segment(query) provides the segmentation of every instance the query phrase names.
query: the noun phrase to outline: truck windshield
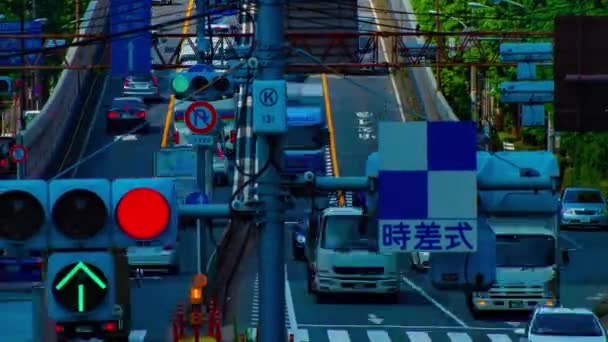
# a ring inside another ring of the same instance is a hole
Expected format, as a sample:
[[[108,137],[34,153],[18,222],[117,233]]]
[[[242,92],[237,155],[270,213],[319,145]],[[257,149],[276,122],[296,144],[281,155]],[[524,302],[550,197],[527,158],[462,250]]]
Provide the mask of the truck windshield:
[[[356,216],[340,215],[338,216],[328,216],[326,220],[321,243],[321,248],[325,249],[340,250],[345,250],[360,249],[373,251],[377,251],[377,240],[374,236],[372,231],[378,231],[370,228],[373,227],[365,216]]]
[[[554,238],[550,236],[535,235],[498,235],[496,248],[497,267],[547,267],[555,264],[555,243]]]

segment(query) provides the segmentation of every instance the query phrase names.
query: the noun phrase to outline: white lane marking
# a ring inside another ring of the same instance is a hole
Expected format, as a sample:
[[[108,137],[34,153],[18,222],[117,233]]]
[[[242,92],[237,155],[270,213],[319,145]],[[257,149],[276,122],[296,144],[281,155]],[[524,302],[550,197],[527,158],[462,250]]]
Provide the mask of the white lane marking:
[[[129,335],[128,340],[130,342],[143,342],[147,333],[147,331],[145,330],[132,330]]]
[[[88,129],[87,133],[83,142],[83,146],[79,155],[78,160],[79,161],[83,159],[84,155],[87,151],[89,143],[90,138],[99,112],[100,112],[103,101],[99,100],[94,112],[93,117]],[[108,85],[111,81],[111,77],[105,77],[104,84],[102,90],[100,94],[99,99],[103,99],[105,95]],[[71,175],[77,175],[79,169],[80,163],[77,162]]]
[[[285,263],[284,267],[285,273],[285,301],[288,319],[291,330],[295,332],[294,340],[297,342],[302,341],[299,335],[300,329],[298,329],[298,325],[295,312],[295,308],[293,299],[288,278],[288,273],[287,266]]]
[[[450,339],[451,342],[472,342],[472,340],[468,334],[467,333],[459,332],[448,332],[447,334]]]
[[[299,338],[294,340],[297,342],[310,342],[309,334],[307,329],[298,329],[297,332],[296,338]]]
[[[403,281],[409,286],[430,302],[440,310],[455,321],[457,323],[463,327],[468,329],[468,325],[445,307],[433,298],[421,288],[405,276],[402,276]]]
[[[509,336],[502,334],[487,334],[488,338],[493,342],[512,342],[511,338]]]
[[[136,279],[145,280],[160,280],[164,279],[163,277],[159,276],[145,276],[140,278],[134,277],[129,277],[130,280],[138,280]]]
[[[368,330],[367,333],[368,338],[369,336],[370,341],[379,342],[391,342],[388,332],[387,332],[383,330]]]
[[[343,324],[339,325],[323,324],[307,324],[299,323],[299,328],[329,328],[356,329],[376,329],[380,328],[389,329],[406,329],[429,330],[456,330],[487,331],[497,331],[514,332],[515,328],[499,327],[473,327],[469,326],[465,327],[457,326],[418,326],[396,325],[374,325],[370,324],[354,325]]]
[[[402,101],[401,100],[396,83],[394,75],[391,73],[389,73],[389,78],[390,78],[394,93],[399,109],[400,114],[402,121],[406,121],[406,118]],[[379,20],[377,16],[375,7],[372,0],[368,0],[370,5],[371,11],[375,21],[378,31],[382,31]],[[384,38],[379,38],[381,47],[385,60],[387,63],[390,61],[388,55],[385,43]]]
[[[114,141],[120,140],[123,141],[137,141],[138,139],[137,135],[131,134],[128,134],[124,135],[114,136]]]
[[[433,342],[427,332],[412,332],[408,331],[406,333],[410,341],[415,342]]]
[[[345,330],[328,330],[327,333],[330,342],[351,342],[348,332]]]
[[[568,237],[565,233],[561,232],[560,235],[563,239],[569,242],[577,249],[583,249],[583,246],[575,240],[572,238]]]
[[[505,322],[506,324],[510,326],[515,327],[519,326],[522,323],[520,322]]]

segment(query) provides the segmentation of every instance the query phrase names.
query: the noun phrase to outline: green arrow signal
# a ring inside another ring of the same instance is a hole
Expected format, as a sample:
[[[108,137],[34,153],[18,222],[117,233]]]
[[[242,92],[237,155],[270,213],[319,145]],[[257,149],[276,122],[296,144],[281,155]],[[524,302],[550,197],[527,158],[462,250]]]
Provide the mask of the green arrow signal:
[[[83,271],[92,281],[102,289],[105,289],[108,285],[102,280],[88,267],[82,262],[79,262],[68,274],[64,276],[62,280],[55,286],[56,290],[61,290],[79,271]],[[84,286],[79,284],[79,298],[80,296],[80,286]],[[82,292],[84,293],[84,289]]]

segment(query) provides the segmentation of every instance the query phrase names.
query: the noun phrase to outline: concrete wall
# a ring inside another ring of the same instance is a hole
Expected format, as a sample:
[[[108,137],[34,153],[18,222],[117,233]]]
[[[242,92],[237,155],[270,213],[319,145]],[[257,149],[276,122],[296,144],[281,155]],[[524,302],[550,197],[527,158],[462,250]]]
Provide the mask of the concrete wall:
[[[431,106],[435,110],[442,120],[455,121],[459,120],[442,93],[437,87],[437,83],[432,70],[430,67],[417,67],[415,68],[409,68],[408,72],[414,83],[417,88],[416,91],[420,101],[427,112],[431,110]],[[387,0],[394,20],[399,23],[406,25],[413,29],[416,25],[417,19],[412,6],[410,0]],[[424,103],[432,100],[433,104]]]
[[[25,165],[24,171],[27,178],[44,178],[49,176],[63,159],[63,154],[72,137],[73,131],[80,115],[92,115],[93,113],[82,110],[82,106],[91,93],[95,71],[89,70],[69,70],[65,69],[62,73],[53,93],[42,109],[40,114],[23,133],[23,142],[29,151],[28,159]],[[105,33],[109,22],[109,0],[97,0],[90,3],[84,15],[80,33],[85,34]],[[70,47],[67,51],[66,60],[77,65],[105,64],[106,60],[102,60],[106,43],[102,41],[81,46]],[[89,41],[90,37],[80,40]]]

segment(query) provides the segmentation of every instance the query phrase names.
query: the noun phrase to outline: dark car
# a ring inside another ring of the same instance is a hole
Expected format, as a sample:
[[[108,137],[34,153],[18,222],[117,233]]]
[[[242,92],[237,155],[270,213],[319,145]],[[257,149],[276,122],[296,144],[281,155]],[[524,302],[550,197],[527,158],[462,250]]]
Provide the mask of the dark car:
[[[142,99],[134,97],[121,97],[113,99],[107,113],[107,132],[111,134],[119,132],[130,131],[139,126],[138,133],[147,133],[150,124],[147,121],[147,108]]]
[[[17,166],[15,162],[11,159],[10,154],[11,149],[16,143],[15,137],[10,136],[0,136],[0,175],[4,176],[15,175],[17,170]]]
[[[292,248],[293,256],[295,260],[305,261],[306,259],[305,249],[308,229],[306,223],[302,222],[286,222],[285,224],[287,229],[292,230]]]
[[[2,251],[0,254],[0,282],[4,283],[15,282],[38,282],[42,281],[43,260],[40,252],[30,252],[29,257],[18,258],[2,255],[6,252]]]

